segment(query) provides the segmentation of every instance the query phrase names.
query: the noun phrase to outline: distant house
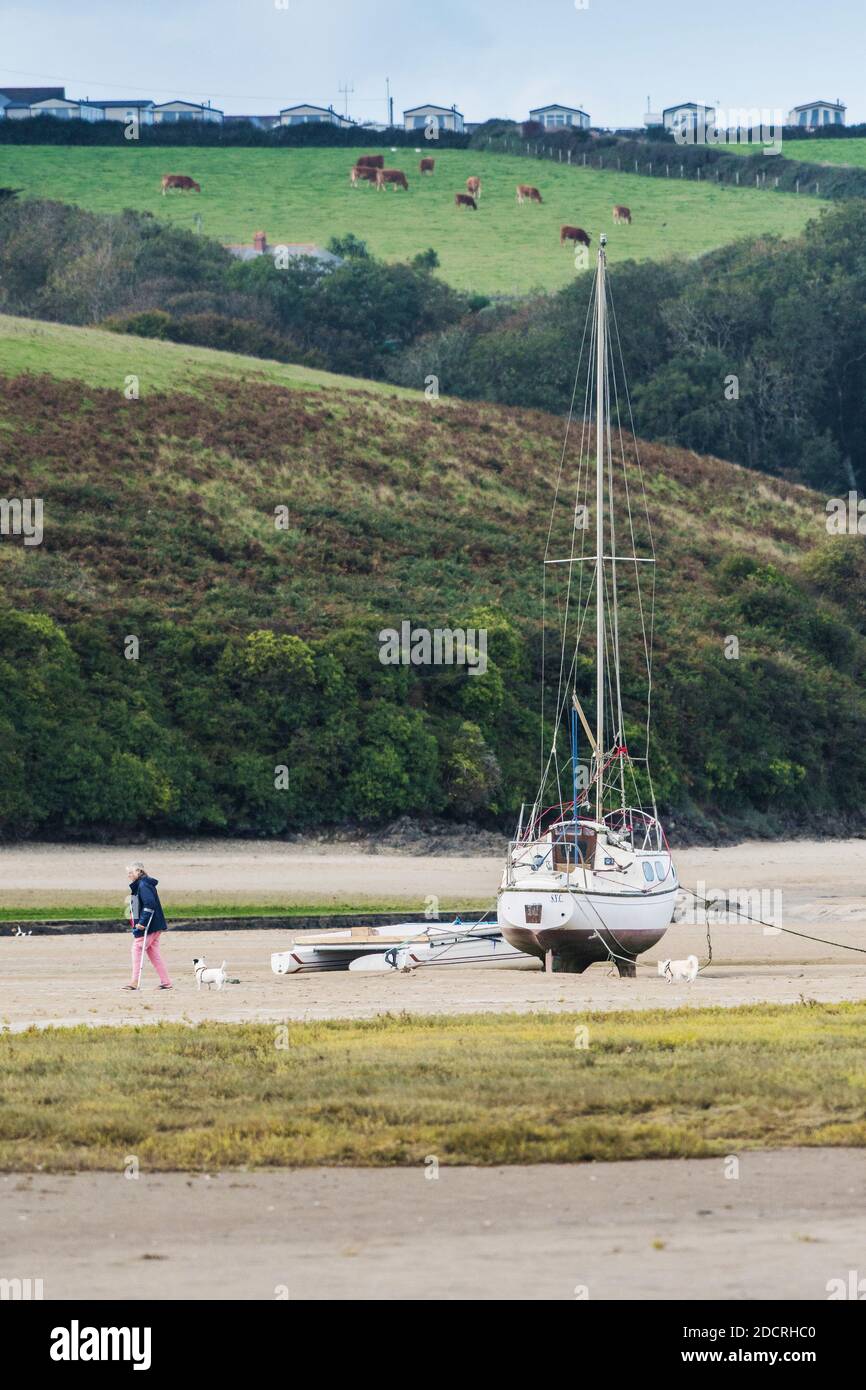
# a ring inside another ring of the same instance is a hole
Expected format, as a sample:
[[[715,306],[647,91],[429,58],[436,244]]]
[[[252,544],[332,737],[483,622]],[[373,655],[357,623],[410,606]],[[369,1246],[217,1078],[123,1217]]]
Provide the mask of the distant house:
[[[280,125],[280,114],[265,115],[231,114],[224,117],[224,124],[229,125],[251,126],[258,129],[269,130]]]
[[[0,99],[5,98],[7,104],[18,106],[25,106],[29,108],[32,103],[54,98],[65,99],[65,87],[1,87],[0,92]]]
[[[281,125],[297,125],[322,123],[330,124],[339,128],[351,128],[354,123],[347,117],[341,116],[335,112],[332,106],[325,108],[310,104],[300,104],[287,108],[281,109],[279,119]]]
[[[439,129],[460,132],[464,132],[464,118],[454,105],[450,108],[433,104],[426,104],[404,110],[404,129],[408,131],[419,130],[434,126]]]
[[[158,124],[178,123],[192,121],[222,123],[224,119],[223,112],[207,104],[193,103],[185,100],[178,99],[156,105],[153,113],[154,121]]]
[[[694,129],[701,123],[705,128],[715,123],[715,108],[695,102],[686,102],[664,109],[662,115],[662,124],[664,128],[674,132]]]
[[[828,124],[845,125],[846,105],[837,100],[836,102],[817,101],[795,106],[790,112],[788,118],[788,125],[812,128]]]
[[[551,104],[529,111],[529,119],[538,122],[547,129],[571,127],[583,129],[588,129],[590,125],[590,115],[580,108],[573,108],[559,104]]]
[[[155,103],[150,99],[110,99],[100,103],[104,111],[105,119],[121,121],[127,123],[137,120],[140,126],[153,124],[154,118]]]
[[[77,101],[57,96],[30,103],[30,111],[32,116],[48,115],[60,119],[79,119],[92,122],[104,120],[104,111],[101,104],[84,100]]]
[[[252,244],[232,244],[226,248],[236,258],[243,261],[249,261],[266,254],[271,255],[280,254],[291,259],[309,257],[324,265],[338,266],[344,263],[341,258],[313,243],[281,243],[274,245],[268,243],[265,231],[254,232]]]
[[[31,107],[23,103],[9,103],[0,109],[0,116],[10,119],[29,119],[32,114]]]

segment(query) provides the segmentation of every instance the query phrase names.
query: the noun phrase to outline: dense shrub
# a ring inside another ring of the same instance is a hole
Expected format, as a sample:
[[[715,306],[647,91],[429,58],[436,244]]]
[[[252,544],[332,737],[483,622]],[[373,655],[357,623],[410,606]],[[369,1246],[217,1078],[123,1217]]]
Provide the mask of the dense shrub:
[[[269,255],[240,263],[222,246],[202,236],[172,228],[146,213],[128,211],[116,216],[92,214],[58,202],[10,200],[0,204],[0,310],[77,324],[103,322],[115,330],[319,366],[363,376],[382,377],[389,357],[418,338],[458,321],[468,310],[467,300],[433,275],[435,253],[424,253],[410,265],[378,263],[353,234],[336,240],[345,264],[324,264],[311,258],[297,258],[282,269]]]

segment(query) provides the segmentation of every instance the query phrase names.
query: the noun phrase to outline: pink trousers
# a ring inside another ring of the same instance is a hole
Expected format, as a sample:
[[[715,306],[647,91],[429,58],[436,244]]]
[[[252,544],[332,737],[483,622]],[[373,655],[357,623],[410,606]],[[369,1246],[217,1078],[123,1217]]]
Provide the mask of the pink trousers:
[[[168,985],[171,981],[164,961],[160,952],[159,945],[162,931],[147,934],[146,953],[148,959],[157,972],[161,984]],[[144,941],[144,937],[138,938],[134,937],[132,943],[132,983],[138,980]]]

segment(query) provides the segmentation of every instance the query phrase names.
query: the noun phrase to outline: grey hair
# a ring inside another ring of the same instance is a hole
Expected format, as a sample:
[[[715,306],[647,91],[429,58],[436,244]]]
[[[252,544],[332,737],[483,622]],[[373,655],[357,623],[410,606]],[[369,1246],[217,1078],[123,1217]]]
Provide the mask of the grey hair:
[[[132,873],[145,872],[145,866],[139,861],[126,865],[126,873]]]

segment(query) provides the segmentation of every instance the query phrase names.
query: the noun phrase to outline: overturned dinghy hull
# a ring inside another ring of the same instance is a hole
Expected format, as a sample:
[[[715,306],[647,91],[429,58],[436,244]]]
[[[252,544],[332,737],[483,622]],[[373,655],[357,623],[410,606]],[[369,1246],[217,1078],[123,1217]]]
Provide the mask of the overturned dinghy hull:
[[[511,945],[497,933],[475,939],[465,938],[444,943],[435,939],[415,942],[380,954],[373,954],[357,958],[349,964],[349,969],[354,972],[366,972],[411,971],[418,968],[470,967],[537,969],[538,961]]]
[[[428,928],[424,923],[407,923],[378,927],[354,927],[318,933],[305,932],[285,951],[271,953],[271,969],[277,975],[346,970],[356,958],[369,954],[380,954],[391,946],[401,946],[416,936],[423,936]]]

